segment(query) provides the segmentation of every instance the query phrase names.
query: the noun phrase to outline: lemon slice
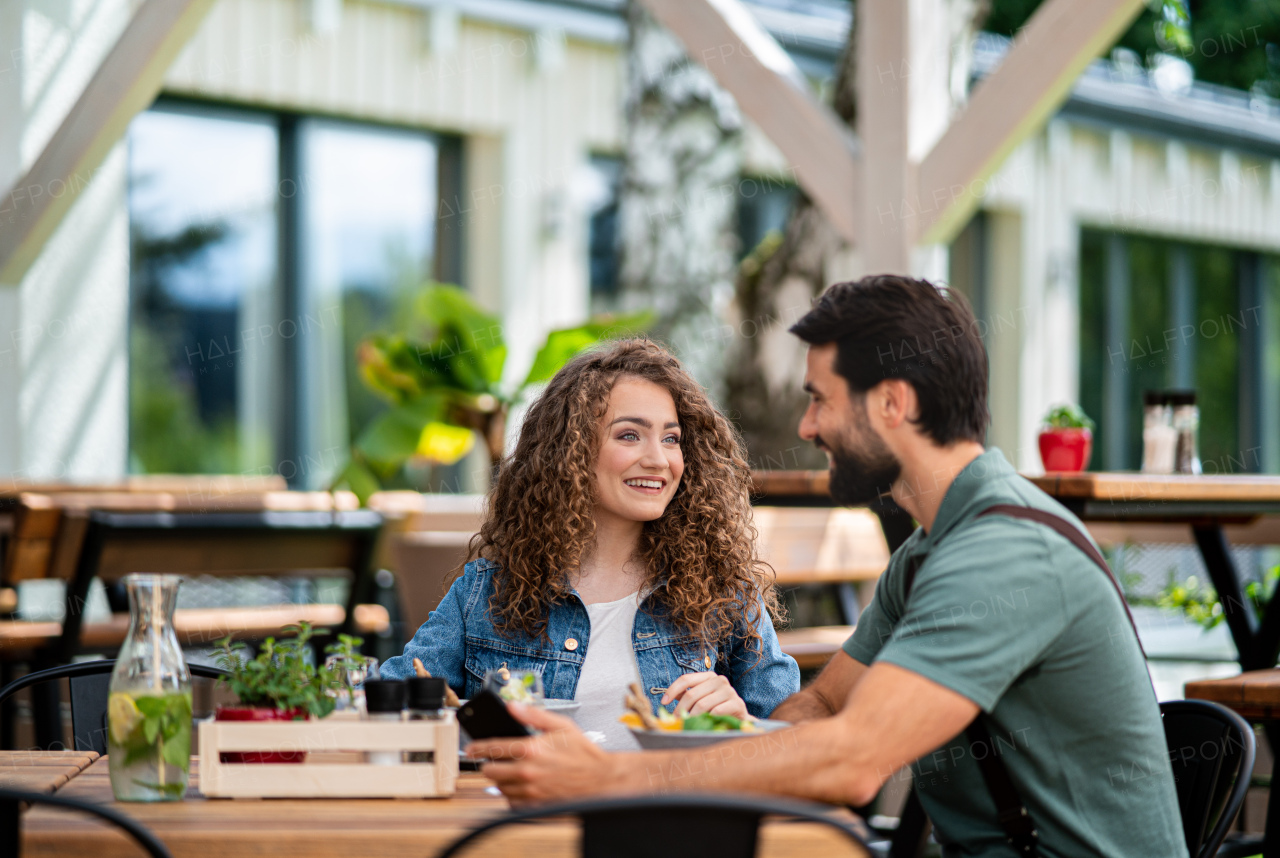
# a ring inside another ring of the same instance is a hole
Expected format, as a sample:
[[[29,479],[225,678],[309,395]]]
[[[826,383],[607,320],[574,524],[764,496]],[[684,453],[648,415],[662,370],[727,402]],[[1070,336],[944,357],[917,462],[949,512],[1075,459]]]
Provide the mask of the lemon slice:
[[[117,692],[110,695],[108,703],[108,721],[111,738],[118,744],[122,744],[133,731],[142,716],[133,699],[129,694],[122,692]]]

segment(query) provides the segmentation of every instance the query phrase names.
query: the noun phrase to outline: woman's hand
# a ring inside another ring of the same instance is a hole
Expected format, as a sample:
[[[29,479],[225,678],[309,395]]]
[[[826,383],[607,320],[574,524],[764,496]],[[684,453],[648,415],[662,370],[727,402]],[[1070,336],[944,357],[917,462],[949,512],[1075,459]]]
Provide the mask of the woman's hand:
[[[725,676],[712,672],[699,672],[683,674],[669,686],[662,699],[664,705],[677,700],[678,706],[692,715],[708,712],[718,715],[728,715],[744,718],[749,717],[746,705]]]

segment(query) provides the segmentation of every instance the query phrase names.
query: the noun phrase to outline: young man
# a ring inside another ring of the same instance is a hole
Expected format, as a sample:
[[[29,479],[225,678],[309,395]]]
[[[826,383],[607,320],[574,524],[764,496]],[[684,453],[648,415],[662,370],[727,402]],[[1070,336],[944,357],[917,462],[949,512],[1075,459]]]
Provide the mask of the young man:
[[[852,637],[812,684],[780,705],[771,717],[800,723],[790,730],[689,752],[608,755],[584,739],[570,721],[538,710],[520,709],[517,717],[545,733],[531,740],[478,742],[471,752],[493,760],[484,770],[515,803],[588,795],[704,788],[776,793],[854,805],[867,804],[891,775],[911,763],[915,787],[947,855],[1022,856],[1030,831],[1042,856],[1184,856],[1182,826],[1157,703],[1118,587],[1090,557],[1084,529],[1067,511],[1016,474],[999,450],[982,448],[987,424],[987,358],[967,305],[920,280],[880,275],[831,287],[791,330],[809,345],[805,388],[812,398],[799,432],[829,455],[833,499],[852,506],[888,492],[921,526],[894,555]],[[996,778],[1026,808],[1029,824],[999,820],[991,779]],[[1027,507],[1066,520],[1067,533],[1021,515]]]

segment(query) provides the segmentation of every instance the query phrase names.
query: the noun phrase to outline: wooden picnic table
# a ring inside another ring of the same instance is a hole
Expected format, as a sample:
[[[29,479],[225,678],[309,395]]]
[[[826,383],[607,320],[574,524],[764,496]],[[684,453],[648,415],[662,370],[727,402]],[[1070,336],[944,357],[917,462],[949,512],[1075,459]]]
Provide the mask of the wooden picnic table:
[[[198,793],[199,761],[193,758],[191,784],[184,802],[151,804],[115,803],[112,798],[106,757],[94,761],[58,789],[59,795],[111,806],[150,828],[178,858],[253,858],[257,856],[305,855],[309,858],[385,858],[389,856],[432,856],[468,830],[509,810],[505,799],[486,790],[488,783],[480,774],[461,772],[454,797],[433,799],[278,799],[260,800],[206,799]],[[39,805],[24,815],[23,842],[30,855],[104,858],[137,856],[136,848],[103,822]],[[558,822],[516,826],[482,842],[468,856],[500,857],[577,855],[577,825]],[[799,858],[819,854],[865,856],[863,852],[828,829],[811,824],[780,820],[767,822],[762,831],[760,855]],[[0,778],[13,766],[0,755]]]

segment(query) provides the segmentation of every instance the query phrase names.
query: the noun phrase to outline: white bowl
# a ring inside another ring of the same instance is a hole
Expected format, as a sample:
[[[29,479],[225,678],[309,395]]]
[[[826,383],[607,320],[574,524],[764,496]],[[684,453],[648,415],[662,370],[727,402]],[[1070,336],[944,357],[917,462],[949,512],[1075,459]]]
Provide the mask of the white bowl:
[[[711,745],[725,741],[761,735],[759,731],[748,732],[736,731],[653,731],[641,728],[628,727],[643,750],[670,750],[685,749]],[[781,729],[792,725],[788,722],[764,719],[759,719],[754,722],[760,730],[766,732]]]

